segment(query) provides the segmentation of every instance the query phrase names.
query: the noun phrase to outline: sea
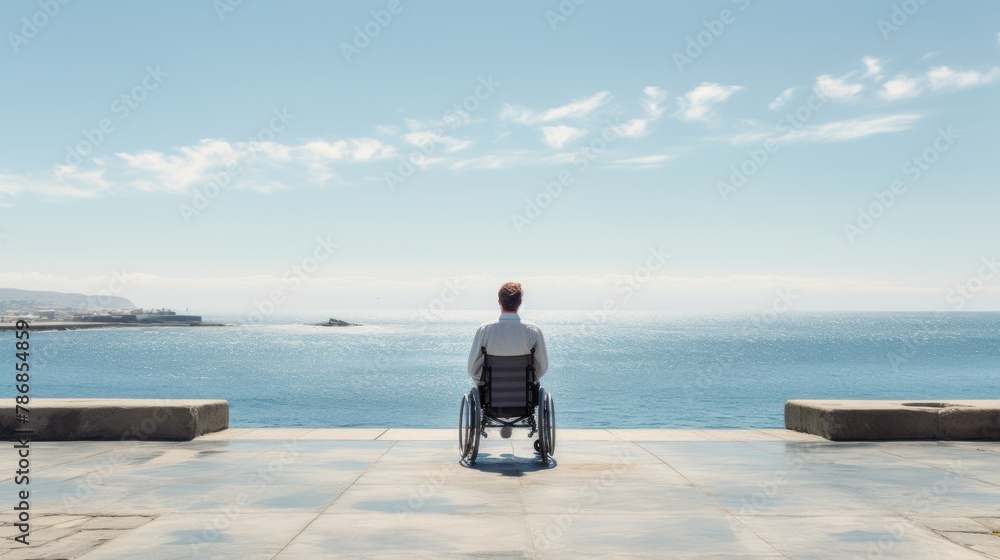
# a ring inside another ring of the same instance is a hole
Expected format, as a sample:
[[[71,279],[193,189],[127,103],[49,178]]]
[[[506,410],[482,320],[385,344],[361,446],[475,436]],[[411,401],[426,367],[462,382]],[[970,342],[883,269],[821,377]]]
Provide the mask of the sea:
[[[807,312],[769,313],[672,313],[654,312],[536,311],[521,315],[543,329],[551,364],[541,383],[554,396],[557,426],[576,428],[783,428],[783,404],[790,399],[898,399],[918,401],[1000,398],[1000,313]],[[245,325],[220,327],[148,327],[36,332],[31,337],[32,397],[226,399],[230,404],[230,427],[371,427],[456,428],[461,397],[471,386],[466,366],[475,327],[498,316],[495,311],[326,311],[278,313],[265,318],[205,313],[204,320]],[[331,317],[361,325],[350,327],[310,326]],[[3,384],[0,396],[14,397],[13,381]],[[13,335],[5,338],[13,354]]]

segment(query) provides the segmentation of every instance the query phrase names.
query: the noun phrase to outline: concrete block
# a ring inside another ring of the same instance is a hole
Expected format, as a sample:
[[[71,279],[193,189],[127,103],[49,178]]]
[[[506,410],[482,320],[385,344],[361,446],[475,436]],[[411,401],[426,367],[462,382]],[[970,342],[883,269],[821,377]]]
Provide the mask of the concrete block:
[[[33,441],[105,440],[190,440],[202,434],[223,430],[228,427],[229,413],[228,401],[222,400],[123,399],[35,399],[29,401],[29,424],[16,422],[13,398],[0,408],[0,437],[6,440],[16,439],[16,429],[27,427],[32,430],[31,437]]]
[[[1000,440],[1000,400],[906,401],[887,401],[863,400],[843,401],[821,400],[791,400],[785,404],[785,423],[787,429],[816,435],[835,441],[885,440]]]

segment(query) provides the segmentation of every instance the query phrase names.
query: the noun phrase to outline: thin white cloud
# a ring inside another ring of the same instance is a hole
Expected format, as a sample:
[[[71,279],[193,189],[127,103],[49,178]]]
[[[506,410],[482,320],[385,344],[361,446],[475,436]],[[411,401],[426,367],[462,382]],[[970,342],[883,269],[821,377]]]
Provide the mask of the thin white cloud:
[[[385,136],[389,137],[394,136],[400,132],[400,127],[393,125],[377,125],[374,127],[376,131],[380,136]]]
[[[380,140],[366,137],[354,139],[330,141],[320,140],[313,141],[291,150],[294,154],[296,162],[306,164],[309,180],[315,184],[322,185],[339,176],[334,169],[335,164],[350,163],[365,163],[383,160],[395,157],[398,153],[395,147],[384,143]],[[244,183],[256,188],[256,183],[248,181]],[[267,160],[258,163],[267,165]]]
[[[330,142],[318,140],[306,144],[296,150],[308,156],[313,156],[331,161],[364,162],[394,157],[396,153],[395,148],[377,139],[369,138],[357,138],[359,139],[341,140]]]
[[[134,178],[133,187],[146,192],[165,192],[175,194],[187,193],[192,186],[208,181],[210,175],[213,171],[226,169],[227,166],[236,165],[242,157],[241,148],[244,143],[232,143],[222,140],[205,139],[194,145],[177,147],[174,153],[147,150],[134,153],[116,153],[124,169]]]
[[[547,163],[557,165],[573,164],[578,162],[581,156],[579,149],[578,151],[557,153],[547,157],[543,160]]]
[[[640,99],[640,103],[644,108],[646,112],[647,118],[653,121],[657,120],[663,116],[664,109],[660,104],[667,98],[667,92],[656,86],[648,86],[643,89],[643,95]]]
[[[631,158],[621,159],[613,161],[607,168],[636,169],[648,169],[661,168],[677,156],[670,154],[658,154]]]
[[[47,186],[43,185],[37,190],[43,194],[55,197],[63,197],[86,198],[97,196],[111,189],[112,185],[106,180],[102,169],[90,170],[80,170],[78,166],[60,165],[54,169],[57,185]]]
[[[543,140],[549,147],[556,148],[561,148],[567,144],[583,137],[589,133],[584,129],[571,127],[563,125],[549,126],[539,128],[543,135]]]
[[[245,158],[253,158],[259,156],[263,159],[273,161],[277,163],[291,161],[293,157],[293,148],[289,146],[271,141],[273,142],[243,143],[237,143],[237,148],[243,153]]]
[[[487,155],[478,157],[465,159],[454,162],[449,166],[453,171],[476,170],[487,170],[507,168],[522,163],[519,158],[497,155]]]
[[[4,173],[0,173],[0,195],[15,196],[24,190],[25,186],[25,178],[11,174]]]
[[[432,157],[419,153],[415,153],[407,156],[407,160],[420,169],[426,169],[435,165],[442,164],[448,160],[446,158],[436,157]],[[384,178],[378,178],[379,181],[384,181]]]
[[[514,152],[512,153],[497,153],[463,159],[454,162],[449,165],[449,168],[454,171],[477,170],[492,170],[508,168],[526,164],[536,160],[530,152]]]
[[[904,74],[900,74],[883,84],[883,88],[879,92],[879,96],[887,100],[894,100],[912,98],[926,91],[937,91],[958,90],[985,85],[1000,80],[1000,67],[995,67],[987,71],[965,70],[956,70],[947,66],[937,66],[916,77],[910,77]]]
[[[904,113],[842,120],[818,125],[807,126],[782,134],[776,135],[772,132],[757,132],[741,134],[728,139],[735,144],[757,144],[772,139],[782,144],[799,142],[806,143],[831,142],[840,142],[859,139],[873,135],[897,132],[913,129],[917,122],[925,115],[914,113]]]
[[[884,116],[858,118],[805,127],[785,134],[779,141],[784,142],[839,142],[858,139],[873,135],[911,130],[924,115],[918,114],[897,114]]]
[[[659,120],[666,113],[662,103],[667,97],[667,92],[656,86],[648,86],[643,89],[639,102],[645,112],[645,118],[634,118],[614,127],[615,132],[624,138],[635,138],[645,136],[651,132],[651,124]]]
[[[529,109],[504,103],[499,114],[499,119],[504,120],[511,121],[523,124],[532,124],[540,121],[540,114]]]
[[[734,93],[742,89],[742,86],[724,86],[716,83],[704,82],[696,88],[677,98],[679,109],[677,114],[682,120],[696,121],[710,121],[716,118],[714,106],[725,101]]]
[[[286,187],[277,177],[283,172],[303,174],[313,181],[321,183],[335,176],[333,164],[376,162],[396,156],[396,148],[372,137],[332,141],[318,140],[297,146],[289,146],[273,142],[231,142],[215,139],[205,139],[193,145],[177,147],[168,152],[144,150],[132,153],[120,152],[111,156],[89,160],[86,168],[80,166],[58,165],[48,173],[37,175],[0,174],[0,194],[13,195],[30,192],[53,198],[81,198],[128,190],[186,195],[215,183],[215,188],[246,189],[267,192]]]
[[[980,72],[972,70],[958,71],[945,66],[941,66],[930,69],[926,74],[929,86],[934,90],[947,89],[962,89],[987,84],[997,80],[1000,76],[1000,68],[994,68],[986,72]]]
[[[797,89],[796,87],[791,87],[782,91],[768,106],[770,110],[775,111],[780,109],[788,103],[794,96]]]
[[[517,122],[521,124],[531,124],[544,123],[567,119],[581,119],[587,117],[606,102],[611,97],[609,92],[603,91],[586,98],[574,100],[565,105],[541,111],[537,111],[508,104],[503,106],[499,115],[501,119]]]
[[[841,78],[836,78],[828,74],[824,74],[816,78],[815,89],[822,95],[835,101],[844,102],[850,101],[865,88],[861,84],[853,83],[849,83],[846,76]]]
[[[408,133],[402,136],[403,140],[412,146],[425,149],[425,151],[434,151],[426,149],[437,146],[441,146],[447,153],[460,151],[469,147],[474,143],[470,140],[460,139],[450,136],[442,134],[437,131],[421,131]]]
[[[101,195],[110,188],[101,171],[80,172],[75,168],[67,166],[61,166],[57,169],[41,177],[34,175],[0,174],[0,196],[16,196],[22,193],[30,192],[47,197],[72,199],[91,198]]]
[[[471,114],[463,110],[459,109],[445,114],[439,119],[432,119],[422,120],[410,118],[404,119],[404,123],[410,131],[436,131],[440,132],[448,130],[453,130],[465,125],[475,122],[482,122],[482,120],[477,120],[473,119]],[[385,127],[391,130],[398,127]],[[376,131],[380,128],[376,126]]]
[[[894,100],[910,98],[919,95],[921,89],[920,84],[920,80],[907,77],[906,75],[900,74],[884,83],[882,88],[879,92],[879,96],[887,100]]]
[[[632,119],[615,127],[614,126],[614,131],[622,137],[633,138],[644,136],[648,133],[648,121],[644,119]]]
[[[360,162],[390,158],[396,156],[396,149],[392,146],[387,145],[376,139],[366,138],[354,139],[348,141],[353,149],[349,152],[350,156],[348,160]]]
[[[866,71],[862,78],[872,77],[879,81],[883,75],[883,70],[882,61],[875,57],[867,56],[863,57],[862,61],[866,68]]]
[[[541,118],[541,122],[549,122],[569,118],[582,118],[587,116],[599,107],[610,98],[610,92],[599,92],[588,98],[574,101],[566,105],[547,110],[543,114]]]

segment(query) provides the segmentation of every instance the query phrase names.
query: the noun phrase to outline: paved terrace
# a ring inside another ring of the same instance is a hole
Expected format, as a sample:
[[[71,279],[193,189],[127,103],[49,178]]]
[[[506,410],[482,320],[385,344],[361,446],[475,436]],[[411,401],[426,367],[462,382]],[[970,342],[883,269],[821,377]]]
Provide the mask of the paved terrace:
[[[26,549],[10,540],[12,479],[2,479],[4,537],[0,558],[170,558],[309,559],[336,556],[355,558],[388,556],[526,558],[607,557],[724,558],[1000,558],[1000,462],[1000,442],[940,442],[836,443],[789,431],[561,430],[554,465],[544,468],[534,458],[524,431],[505,441],[495,435],[483,441],[479,463],[473,468],[458,466],[454,430],[380,430],[232,429],[186,442],[56,442],[32,444],[32,546]]]

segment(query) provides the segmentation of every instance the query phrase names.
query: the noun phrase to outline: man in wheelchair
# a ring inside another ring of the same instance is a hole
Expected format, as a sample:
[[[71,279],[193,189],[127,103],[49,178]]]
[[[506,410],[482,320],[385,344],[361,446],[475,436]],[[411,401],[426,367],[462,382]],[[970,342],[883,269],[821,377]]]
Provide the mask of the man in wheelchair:
[[[517,312],[521,304],[523,293],[520,283],[508,282],[499,289],[498,300],[502,313],[497,321],[485,323],[478,328],[473,341],[468,362],[468,373],[476,385],[461,401],[459,446],[464,460],[473,463],[478,452],[479,436],[486,436],[485,427],[500,427],[500,437],[509,438],[514,427],[526,427],[530,429],[529,437],[539,432],[535,447],[544,462],[553,453],[555,440],[554,406],[551,397],[538,384],[548,367],[548,356],[541,330],[534,324],[522,322]]]

